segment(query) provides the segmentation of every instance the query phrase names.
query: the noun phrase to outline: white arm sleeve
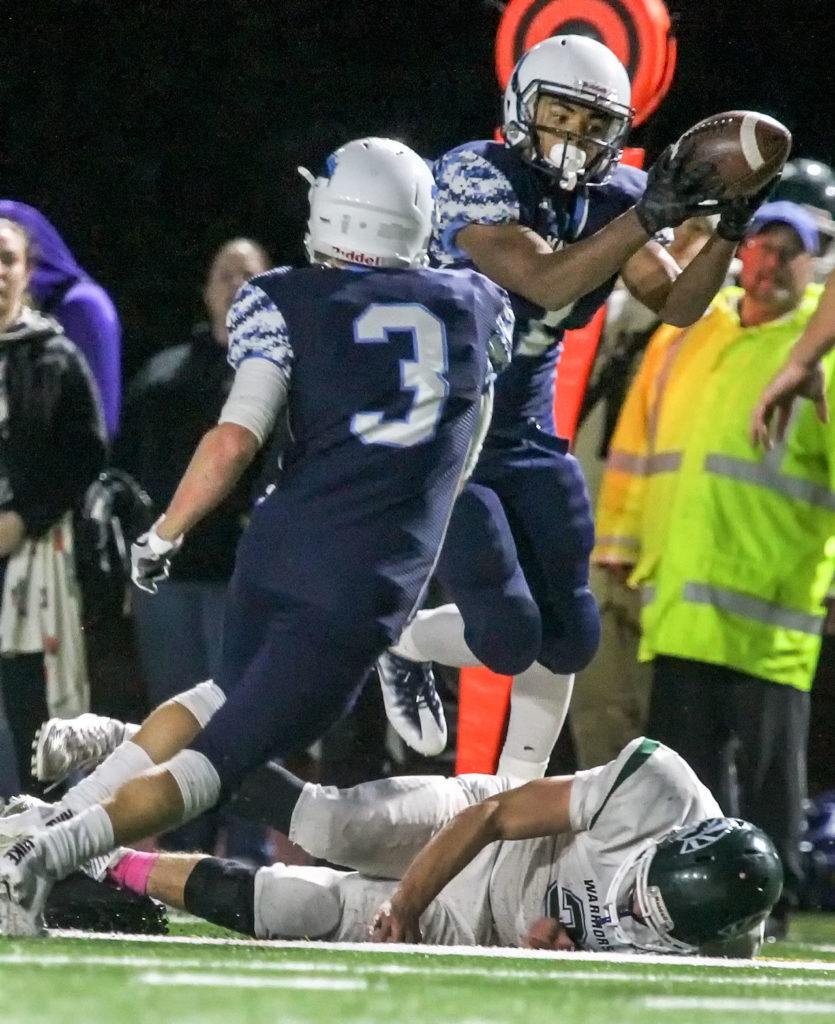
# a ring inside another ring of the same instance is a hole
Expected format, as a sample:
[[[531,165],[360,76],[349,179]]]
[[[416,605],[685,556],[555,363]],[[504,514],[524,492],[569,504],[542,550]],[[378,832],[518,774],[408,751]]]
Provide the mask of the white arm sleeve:
[[[287,402],[288,382],[286,371],[267,358],[252,356],[240,363],[229,395],[220,414],[219,423],[235,423],[251,431],[262,446],[270,434],[278,416]]]

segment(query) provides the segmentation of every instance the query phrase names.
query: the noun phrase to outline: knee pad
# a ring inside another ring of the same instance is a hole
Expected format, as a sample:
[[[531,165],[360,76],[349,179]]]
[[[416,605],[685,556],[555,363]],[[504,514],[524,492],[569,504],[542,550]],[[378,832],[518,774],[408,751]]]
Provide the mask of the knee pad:
[[[542,621],[539,609],[529,593],[511,593],[487,590],[478,593],[477,600],[483,611],[477,613],[469,602],[466,611],[462,608],[465,620],[465,638],[469,647],[482,663],[494,672],[504,675],[517,675],[527,668],[538,658],[542,644]]]
[[[553,672],[564,674],[579,672],[589,664],[597,651],[600,639],[600,618],[597,602],[588,587],[566,596],[558,605],[554,614],[545,619],[541,652],[537,660]]]
[[[257,870],[254,866],[245,866],[236,862],[208,857],[198,862],[187,880],[184,889],[184,906],[188,912],[213,923],[255,938],[255,877]]]
[[[174,779],[180,791],[184,806],[184,820],[188,820],[217,805],[221,790],[221,781],[216,769],[206,756],[196,750],[186,749],[179,752],[162,766]]]
[[[342,905],[337,886],[344,873],[323,867],[297,867],[277,863],[257,871],[255,885],[255,932],[257,938],[278,939],[309,938],[313,939],[326,938],[338,927],[342,914]]]
[[[171,698],[173,702],[179,703],[190,712],[202,729],[206,726],[213,716],[223,705],[226,699],[224,692],[211,680],[207,680]]]

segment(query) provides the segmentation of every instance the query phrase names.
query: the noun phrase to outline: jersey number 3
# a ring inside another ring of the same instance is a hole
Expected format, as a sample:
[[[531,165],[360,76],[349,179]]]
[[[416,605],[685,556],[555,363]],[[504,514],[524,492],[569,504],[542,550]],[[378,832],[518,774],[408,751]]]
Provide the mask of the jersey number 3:
[[[407,447],[425,442],[434,436],[449,389],[447,378],[448,365],[446,331],[443,321],[420,304],[371,304],[354,322],[354,341],[360,344],[388,344],[392,334],[412,334],[413,358],[400,360],[400,389],[412,392],[412,403],[406,416],[394,417],[386,410],[358,412],[351,419],[351,431],[365,443]]]

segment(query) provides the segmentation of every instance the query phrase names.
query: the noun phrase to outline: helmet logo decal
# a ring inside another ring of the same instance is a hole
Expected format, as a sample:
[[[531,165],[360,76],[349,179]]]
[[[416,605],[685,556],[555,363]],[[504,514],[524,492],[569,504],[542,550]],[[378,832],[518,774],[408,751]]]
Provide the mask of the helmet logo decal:
[[[607,98],[613,95],[613,89],[600,83],[582,79],[576,81],[578,89],[590,92],[596,94],[601,97]]]
[[[710,846],[718,841],[736,826],[730,823],[728,819],[710,819],[673,836],[674,841],[681,843],[679,853],[684,854],[697,852]]]

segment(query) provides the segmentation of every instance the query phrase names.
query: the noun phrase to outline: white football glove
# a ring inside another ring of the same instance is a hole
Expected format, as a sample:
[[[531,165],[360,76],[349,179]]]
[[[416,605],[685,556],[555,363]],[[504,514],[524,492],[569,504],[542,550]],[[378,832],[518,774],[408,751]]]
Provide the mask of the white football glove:
[[[131,547],[131,579],[142,590],[151,594],[157,594],[158,584],[169,577],[171,559],[181,547],[184,539],[182,534],[173,541],[166,541],[158,535],[157,528],[165,517],[161,516],[153,525],[149,531],[141,535]]]

